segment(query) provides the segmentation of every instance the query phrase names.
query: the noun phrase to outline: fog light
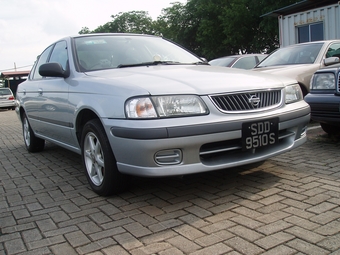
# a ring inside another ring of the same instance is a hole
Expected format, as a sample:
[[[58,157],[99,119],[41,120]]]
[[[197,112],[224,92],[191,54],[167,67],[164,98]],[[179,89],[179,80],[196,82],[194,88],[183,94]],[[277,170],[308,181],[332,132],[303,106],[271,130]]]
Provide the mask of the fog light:
[[[154,157],[156,163],[162,165],[173,165],[178,164],[182,162],[182,151],[179,149],[171,149],[169,150],[163,150],[156,153]]]
[[[301,137],[305,136],[307,131],[307,126],[303,127],[305,128],[302,128],[300,136]]]

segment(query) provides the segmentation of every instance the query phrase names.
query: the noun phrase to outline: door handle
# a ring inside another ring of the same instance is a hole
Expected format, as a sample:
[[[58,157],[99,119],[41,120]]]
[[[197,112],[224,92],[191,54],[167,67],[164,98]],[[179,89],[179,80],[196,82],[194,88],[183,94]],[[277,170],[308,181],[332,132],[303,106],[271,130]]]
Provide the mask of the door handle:
[[[42,95],[43,94],[43,90],[44,89],[40,88],[38,90],[39,95]]]

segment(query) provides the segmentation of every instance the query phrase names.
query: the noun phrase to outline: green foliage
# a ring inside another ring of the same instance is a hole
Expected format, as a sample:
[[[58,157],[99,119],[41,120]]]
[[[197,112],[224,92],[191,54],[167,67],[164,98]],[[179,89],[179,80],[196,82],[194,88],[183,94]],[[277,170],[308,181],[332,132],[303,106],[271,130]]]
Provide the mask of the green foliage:
[[[83,28],[81,32],[86,31],[84,32],[91,33],[129,33],[150,34],[154,34],[154,22],[151,18],[146,11],[132,11],[130,12],[120,13],[116,15],[112,15],[112,21],[100,26],[92,31],[88,31]]]
[[[91,33],[91,32],[88,27],[83,27],[81,30],[80,32],[79,30],[79,34],[86,34]]]
[[[177,43],[193,51],[198,52],[199,44],[196,40],[196,34],[197,26],[199,23],[199,18],[192,13],[188,12],[188,10],[184,4],[178,2],[174,3],[173,2],[171,7],[163,9],[162,15],[158,17],[157,21],[155,23],[155,27],[156,33]]]
[[[262,15],[272,11],[290,5],[297,0],[187,0],[186,4],[178,2],[172,3],[170,7],[164,8],[161,15],[154,22],[146,11],[134,11],[112,15],[112,21],[100,26],[91,32],[87,27],[83,27],[79,34],[96,33],[130,33],[153,34],[163,36],[187,48],[200,56],[210,59],[222,56],[243,53],[250,53],[269,52],[278,47],[278,22],[276,18],[272,17],[261,17]]]

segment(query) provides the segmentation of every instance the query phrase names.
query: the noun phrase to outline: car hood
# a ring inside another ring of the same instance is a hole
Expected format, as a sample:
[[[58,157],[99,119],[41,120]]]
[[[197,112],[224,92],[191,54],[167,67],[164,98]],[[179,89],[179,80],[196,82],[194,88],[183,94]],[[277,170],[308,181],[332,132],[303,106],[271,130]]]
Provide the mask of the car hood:
[[[87,73],[88,77],[94,78],[98,81],[119,87],[124,87],[128,89],[140,94],[145,93],[154,94],[176,94],[185,93],[200,94],[225,93],[239,91],[245,91],[255,89],[263,89],[283,87],[285,85],[296,83],[296,81],[285,77],[276,77],[271,75],[244,70],[240,70],[222,67],[187,65],[180,65],[164,66],[150,66],[134,67],[115,69],[91,72]]]

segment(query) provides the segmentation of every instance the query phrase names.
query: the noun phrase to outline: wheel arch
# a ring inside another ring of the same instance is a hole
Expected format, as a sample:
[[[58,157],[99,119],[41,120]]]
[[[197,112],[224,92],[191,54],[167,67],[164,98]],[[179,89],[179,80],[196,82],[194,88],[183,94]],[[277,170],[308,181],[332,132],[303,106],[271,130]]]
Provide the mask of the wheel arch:
[[[25,109],[21,106],[19,109],[19,115],[21,123],[23,119],[23,115],[26,114],[27,116]]]
[[[76,120],[75,127],[77,139],[79,144],[81,144],[81,138],[84,125],[89,121],[95,119],[100,119],[97,114],[93,111],[89,109],[82,109],[78,114]]]

